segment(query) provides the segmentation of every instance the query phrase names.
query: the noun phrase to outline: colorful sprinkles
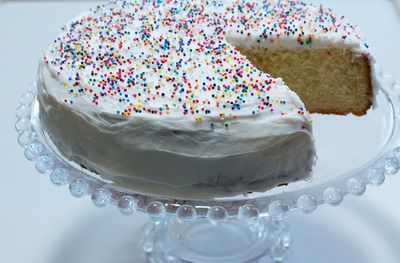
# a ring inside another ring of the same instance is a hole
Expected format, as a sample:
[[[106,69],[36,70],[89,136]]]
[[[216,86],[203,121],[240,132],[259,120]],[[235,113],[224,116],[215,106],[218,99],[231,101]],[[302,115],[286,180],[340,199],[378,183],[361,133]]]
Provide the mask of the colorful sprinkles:
[[[253,39],[255,44],[265,42],[279,46],[283,39],[292,39],[300,46],[313,46],[316,34],[335,34],[344,40],[351,38],[360,39],[355,27],[347,22],[343,17],[338,17],[329,9],[308,5],[295,1],[260,1],[240,0],[231,2],[225,1],[159,0],[149,1],[118,1],[102,5],[81,16],[63,28],[61,34],[54,42],[44,59],[61,79],[68,94],[63,102],[73,105],[76,98],[84,96],[90,100],[93,105],[102,105],[111,101],[116,115],[127,116],[140,114],[192,116],[195,123],[201,123],[206,116],[216,117],[222,120],[233,120],[241,114],[255,115],[261,111],[284,116],[293,113],[304,115],[304,110],[293,106],[282,93],[276,92],[275,79],[260,71],[229,42],[230,37],[246,43]],[[209,122],[209,127],[214,129],[215,123]],[[223,126],[228,127],[228,123],[224,121]]]

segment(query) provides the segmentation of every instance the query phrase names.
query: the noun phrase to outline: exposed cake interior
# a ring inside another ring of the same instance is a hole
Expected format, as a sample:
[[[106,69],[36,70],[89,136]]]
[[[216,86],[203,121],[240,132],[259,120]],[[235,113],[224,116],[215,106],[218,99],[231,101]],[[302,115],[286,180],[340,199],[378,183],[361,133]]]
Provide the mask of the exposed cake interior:
[[[297,93],[304,103],[308,111],[313,113],[336,114],[344,115],[350,113],[352,113],[359,116],[365,114],[372,104],[372,91],[369,60],[367,55],[359,54],[355,54],[351,51],[339,49],[303,49],[299,50],[259,48],[251,49],[237,47],[241,53],[245,55],[261,70],[270,74],[274,77],[282,77],[286,84]]]

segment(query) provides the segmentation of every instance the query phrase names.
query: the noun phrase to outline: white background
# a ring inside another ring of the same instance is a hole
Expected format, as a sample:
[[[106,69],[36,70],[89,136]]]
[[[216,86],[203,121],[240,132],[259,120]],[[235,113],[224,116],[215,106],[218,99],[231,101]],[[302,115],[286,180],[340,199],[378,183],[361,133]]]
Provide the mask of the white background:
[[[0,112],[2,119],[0,126],[0,262],[20,263],[25,262],[35,263],[144,262],[138,246],[140,228],[146,220],[140,213],[130,217],[122,217],[114,207],[98,209],[93,206],[89,198],[75,199],[70,196],[66,187],[60,188],[51,185],[47,175],[40,175],[35,171],[33,163],[27,161],[16,141],[17,134],[14,129],[15,111],[20,97],[28,83],[34,80],[40,53],[52,39],[63,24],[80,12],[95,4],[92,2],[9,2],[0,4]],[[400,263],[400,175],[387,178],[384,185],[379,188],[369,188],[362,198],[349,197],[338,207],[322,206],[314,213],[310,215],[295,213],[291,219],[294,238],[293,252],[287,262],[373,262]],[[393,75],[400,80],[400,18],[393,2],[386,0],[335,0],[327,1],[329,6],[351,18],[364,32],[380,65],[384,71]]]

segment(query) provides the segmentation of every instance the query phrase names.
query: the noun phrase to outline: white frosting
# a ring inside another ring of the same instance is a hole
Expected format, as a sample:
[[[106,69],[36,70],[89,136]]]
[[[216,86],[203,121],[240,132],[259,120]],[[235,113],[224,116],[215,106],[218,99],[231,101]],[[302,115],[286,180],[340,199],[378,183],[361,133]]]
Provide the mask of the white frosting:
[[[142,192],[189,198],[208,198],[238,194],[250,191],[263,191],[280,183],[287,183],[308,177],[315,157],[310,120],[302,102],[280,79],[275,79],[260,71],[236,50],[235,46],[279,48],[343,48],[363,53],[366,49],[355,28],[343,18],[317,7],[287,1],[267,2],[238,1],[234,2],[162,2],[118,2],[104,5],[84,13],[67,25],[46,52],[39,70],[38,89],[42,124],[59,150],[65,157],[99,173],[101,177]],[[298,34],[284,34],[296,28],[305,34],[304,44]],[[282,12],[295,9],[294,14],[282,16]],[[277,22],[277,30],[264,31],[266,25],[274,29]],[[321,21],[311,22],[319,15]],[[323,27],[333,26],[334,30],[327,30]],[[335,26],[342,22],[347,26]],[[271,33],[266,38],[263,32]],[[306,39],[313,39],[305,44]]]
[[[210,198],[216,196],[234,195],[250,191],[262,191],[283,182],[287,183],[308,176],[313,163],[314,147],[310,132],[298,128],[299,123],[307,124],[304,120],[293,118],[284,119],[275,117],[259,116],[251,116],[238,119],[227,129],[220,123],[212,129],[208,128],[201,129],[189,118],[164,119],[139,116],[124,118],[122,122],[115,115],[88,110],[93,106],[82,107],[71,107],[63,103],[48,91],[56,87],[57,80],[49,75],[47,70],[41,70],[42,75],[38,82],[40,102],[41,120],[46,130],[61,153],[67,158],[81,164],[99,173],[101,177],[141,192],[191,198]]]

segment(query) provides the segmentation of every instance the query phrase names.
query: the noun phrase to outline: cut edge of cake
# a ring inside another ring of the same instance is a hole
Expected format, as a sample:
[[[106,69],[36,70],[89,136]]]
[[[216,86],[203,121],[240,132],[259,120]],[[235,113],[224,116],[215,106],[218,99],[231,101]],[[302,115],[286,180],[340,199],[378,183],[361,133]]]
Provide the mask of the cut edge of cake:
[[[254,49],[242,48],[239,45],[238,50],[243,54],[257,67],[261,70],[268,73],[273,77],[281,77],[286,84],[297,94],[304,103],[307,110],[311,113],[346,115],[351,113],[357,116],[363,116],[373,104],[373,96],[374,94],[371,61],[369,54],[354,52],[350,50],[333,48],[325,49],[303,49],[299,50],[285,49],[252,48]]]

